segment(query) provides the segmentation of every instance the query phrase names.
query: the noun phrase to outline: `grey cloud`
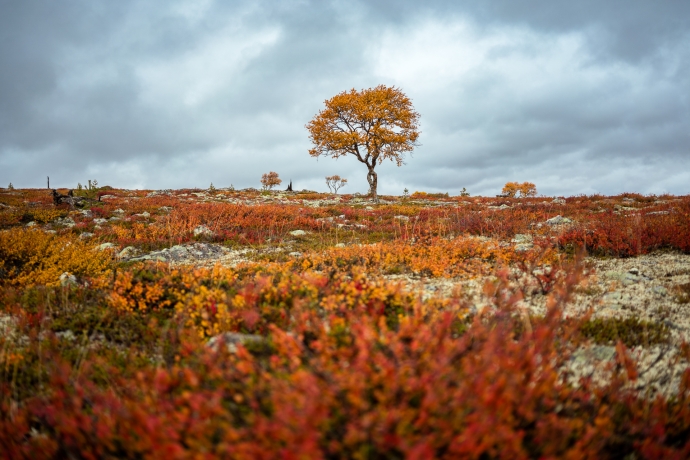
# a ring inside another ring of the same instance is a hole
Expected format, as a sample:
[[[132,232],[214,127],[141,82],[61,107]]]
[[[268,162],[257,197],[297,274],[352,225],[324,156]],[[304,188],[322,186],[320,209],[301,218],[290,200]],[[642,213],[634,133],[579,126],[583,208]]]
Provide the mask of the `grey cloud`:
[[[492,0],[487,2],[411,1],[345,2],[341,1],[247,2],[85,2],[70,0],[58,3],[0,1],[0,65],[9,71],[0,73],[0,182],[12,181],[18,186],[41,186],[45,174],[57,175],[67,185],[97,174],[100,183],[153,188],[218,185],[256,186],[261,173],[272,169],[306,187],[326,190],[322,177],[336,172],[349,178],[348,191],[365,191],[364,171],[355,160],[311,159],[305,124],[323,106],[323,100],[343,90],[395,83],[411,96],[422,117],[422,145],[403,168],[383,164],[379,180],[383,193],[401,193],[403,187],[456,192],[465,185],[476,193],[492,193],[507,180],[533,180],[544,193],[618,192],[629,186],[631,176],[654,182],[638,188],[686,193],[690,175],[677,167],[688,163],[690,139],[690,5],[685,2],[573,2]],[[485,54],[475,62],[467,43],[467,39]],[[561,50],[577,62],[559,62]]]

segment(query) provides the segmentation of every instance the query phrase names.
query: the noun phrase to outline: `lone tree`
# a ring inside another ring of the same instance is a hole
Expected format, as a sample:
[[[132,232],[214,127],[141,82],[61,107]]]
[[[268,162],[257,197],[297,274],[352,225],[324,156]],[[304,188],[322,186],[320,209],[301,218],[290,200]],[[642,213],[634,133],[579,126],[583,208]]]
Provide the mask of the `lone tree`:
[[[279,185],[283,182],[279,177],[278,173],[271,171],[271,172],[263,174],[261,179],[261,183],[264,190],[270,190],[274,187]]]
[[[377,202],[377,175],[375,167],[386,159],[396,162],[397,166],[404,164],[404,153],[413,151],[419,136],[419,114],[415,111],[409,98],[398,88],[380,85],[370,89],[345,91],[324,102],[327,107],[319,112],[306,126],[310,134],[310,139],[315,146],[308,152],[312,157],[329,156],[336,159],[342,156],[352,155],[368,167],[369,194]]]
[[[338,190],[347,184],[347,179],[342,178],[338,175],[334,175],[332,176],[328,176],[325,178],[329,191],[333,191],[337,195]]]

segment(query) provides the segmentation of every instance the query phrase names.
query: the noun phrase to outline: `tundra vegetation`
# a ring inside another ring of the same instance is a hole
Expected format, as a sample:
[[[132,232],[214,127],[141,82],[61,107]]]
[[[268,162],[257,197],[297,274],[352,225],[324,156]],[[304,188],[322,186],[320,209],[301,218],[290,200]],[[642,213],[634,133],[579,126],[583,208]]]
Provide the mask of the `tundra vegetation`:
[[[220,189],[138,191],[104,188],[82,209],[54,203],[50,191],[31,189],[0,190],[0,454],[6,458],[599,458],[690,458],[690,347],[686,344],[690,271],[690,196],[578,196],[565,199],[451,196],[418,191],[407,197],[382,196],[376,201],[355,195]],[[635,357],[652,351],[665,368],[679,371],[651,380],[656,367]],[[677,261],[654,276],[663,264],[641,265],[646,258]],[[628,294],[656,296],[649,298],[649,305],[625,300]]]

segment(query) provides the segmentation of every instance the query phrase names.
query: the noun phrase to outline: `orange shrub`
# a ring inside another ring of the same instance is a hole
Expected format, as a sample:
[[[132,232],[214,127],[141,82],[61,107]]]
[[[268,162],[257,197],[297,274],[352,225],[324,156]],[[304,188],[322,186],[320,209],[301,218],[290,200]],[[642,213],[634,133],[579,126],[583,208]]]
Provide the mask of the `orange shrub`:
[[[95,251],[95,245],[75,238],[71,235],[60,236],[44,232],[40,230],[29,230],[21,228],[14,228],[0,233],[0,284],[11,285],[43,285],[52,286],[59,285],[59,278],[62,273],[68,272],[78,277],[92,277],[106,274],[111,268],[111,257],[108,253]]]

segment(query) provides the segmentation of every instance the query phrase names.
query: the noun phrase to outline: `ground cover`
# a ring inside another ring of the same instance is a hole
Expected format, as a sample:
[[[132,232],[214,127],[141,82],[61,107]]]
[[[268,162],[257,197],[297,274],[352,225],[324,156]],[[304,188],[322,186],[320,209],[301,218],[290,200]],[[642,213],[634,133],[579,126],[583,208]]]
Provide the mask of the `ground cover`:
[[[690,197],[625,195],[558,198],[451,197],[418,192],[409,197],[380,196],[377,204],[365,196],[227,189],[140,191],[109,189],[91,193],[94,201],[82,209],[54,205],[48,190],[0,190],[0,451],[8,458],[196,457],[283,458],[589,457],[686,458],[690,455],[690,320]]]

